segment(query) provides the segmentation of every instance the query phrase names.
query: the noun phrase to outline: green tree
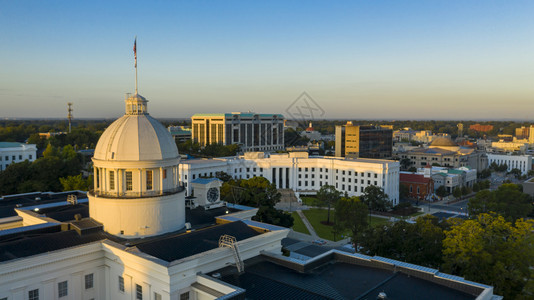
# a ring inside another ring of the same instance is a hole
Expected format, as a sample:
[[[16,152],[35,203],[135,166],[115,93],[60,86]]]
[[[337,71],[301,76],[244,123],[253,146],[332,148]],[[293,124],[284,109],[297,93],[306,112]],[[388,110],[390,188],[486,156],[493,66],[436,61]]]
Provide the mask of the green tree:
[[[448,195],[448,193],[446,187],[443,185],[439,186],[436,190],[436,195],[440,197],[441,198],[442,198]]]
[[[59,152],[56,147],[55,147],[50,144],[48,144],[46,148],[43,152],[43,156],[46,157],[55,157],[59,156]]]
[[[340,198],[342,194],[342,193],[336,190],[334,186],[330,185],[323,185],[317,193],[317,200],[321,203],[328,207],[327,222],[327,224],[330,224],[330,214],[331,206],[336,204],[336,203]]]
[[[445,232],[446,237],[443,241],[443,268],[445,272],[462,276],[466,279],[491,285],[495,288],[495,293],[502,295],[507,299],[512,299],[519,295],[531,277],[531,268],[534,264],[534,253],[533,249],[534,239],[534,221],[530,220],[526,221],[520,219],[513,225],[501,216],[494,216],[487,214],[480,214],[477,219],[463,221],[457,220],[455,225]]]
[[[360,245],[371,255],[377,255],[430,267],[438,267],[442,261],[441,250],[444,237],[443,228],[441,227],[437,218],[433,216],[427,215],[418,218],[415,224],[411,224],[404,221],[400,221],[382,226],[371,227],[365,230],[359,237]]]
[[[455,187],[457,188],[454,188],[452,193],[455,198],[457,199],[461,197],[462,195],[462,191],[460,187]]]
[[[357,237],[368,225],[367,217],[369,213],[367,205],[362,202],[358,197],[353,196],[349,198],[345,197],[341,198],[335,205],[335,217],[336,221],[334,228],[336,232],[343,232],[350,231],[353,243],[356,243]]]
[[[391,208],[391,203],[388,196],[381,187],[370,185],[365,188],[363,194],[360,198],[362,202],[369,206],[371,210],[381,211],[385,211]]]
[[[521,186],[514,184],[503,184],[495,191],[484,190],[480,191],[472,198],[468,201],[468,209],[470,216],[476,216],[479,214],[493,212],[503,216],[508,221],[513,222],[520,218],[524,218],[533,211],[532,197],[525,193],[522,193]]]
[[[399,195],[400,199],[407,199],[409,196],[409,189],[407,185],[403,184],[399,184]]]
[[[90,178],[84,179],[81,174],[74,176],[70,176],[59,178],[59,180],[62,186],[64,191],[78,190],[85,191],[89,190],[92,186],[92,178]]]
[[[402,158],[400,161],[400,165],[403,170],[407,170],[411,165],[411,160],[408,158]]]
[[[517,178],[519,179],[522,175],[522,173],[520,169],[516,168],[512,169],[509,173],[513,175]]]

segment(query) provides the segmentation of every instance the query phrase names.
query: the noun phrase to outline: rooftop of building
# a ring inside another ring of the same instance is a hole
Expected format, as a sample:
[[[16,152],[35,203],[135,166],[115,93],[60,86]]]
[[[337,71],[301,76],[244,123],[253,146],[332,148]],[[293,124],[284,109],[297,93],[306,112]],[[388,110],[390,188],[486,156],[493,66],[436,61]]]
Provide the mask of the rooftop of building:
[[[248,299],[376,299],[381,292],[386,294],[388,299],[476,299],[488,286],[478,284],[466,281],[462,278],[441,273],[435,270],[378,257],[369,257],[364,255],[343,253],[337,250],[332,250],[317,256],[316,261],[305,264],[301,264],[290,258],[277,257],[269,255],[263,255],[245,261],[245,273],[237,274],[235,267],[231,266],[209,273],[218,277],[223,281],[246,290],[245,296]]]
[[[29,208],[40,207],[47,204],[63,206],[68,204],[67,199],[69,195],[75,195],[80,200],[87,199],[86,193],[81,191],[71,191],[67,192],[61,192],[57,193],[49,192],[39,192],[10,195],[6,195],[0,198],[0,218],[12,216],[16,216],[15,208]]]
[[[426,184],[430,182],[432,178],[426,177],[422,174],[408,173],[404,172],[400,172],[400,182],[405,182],[422,183]]]
[[[458,145],[449,138],[445,137],[437,137],[431,142],[430,146],[441,147],[457,147]]]
[[[20,147],[25,144],[14,142],[0,142],[0,148],[13,148]]]
[[[234,112],[230,113],[209,113],[205,114],[201,113],[194,114],[191,118],[198,117],[223,117],[230,118],[234,116],[235,115],[237,115],[241,117],[252,117],[256,116],[263,117],[267,118],[275,116],[278,118],[282,119],[285,117],[281,114],[261,114],[253,112]]]

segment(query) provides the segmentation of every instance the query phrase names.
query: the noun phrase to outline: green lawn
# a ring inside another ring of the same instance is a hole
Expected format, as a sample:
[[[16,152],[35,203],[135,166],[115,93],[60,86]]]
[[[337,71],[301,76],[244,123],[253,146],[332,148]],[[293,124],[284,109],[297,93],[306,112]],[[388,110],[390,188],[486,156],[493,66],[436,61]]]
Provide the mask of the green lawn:
[[[333,226],[329,226],[321,224],[321,221],[327,221],[327,216],[328,210],[324,209],[310,209],[308,210],[303,210],[303,212],[315,230],[318,236],[324,239],[334,241]],[[385,218],[375,217],[371,217],[370,220],[371,226],[377,226],[381,225],[386,224],[389,220]],[[330,216],[332,222],[333,220],[334,210],[332,210]],[[339,233],[335,236],[338,241],[341,237]],[[348,233],[342,233],[345,235]],[[299,217],[299,221],[302,222],[300,219]]]
[[[313,197],[304,196],[300,197],[303,202],[304,205],[313,206],[316,200],[316,198],[314,197]]]
[[[300,217],[297,213],[298,212],[292,212],[292,215],[294,219],[294,223],[293,228],[294,231],[306,234],[310,234],[307,228]]]

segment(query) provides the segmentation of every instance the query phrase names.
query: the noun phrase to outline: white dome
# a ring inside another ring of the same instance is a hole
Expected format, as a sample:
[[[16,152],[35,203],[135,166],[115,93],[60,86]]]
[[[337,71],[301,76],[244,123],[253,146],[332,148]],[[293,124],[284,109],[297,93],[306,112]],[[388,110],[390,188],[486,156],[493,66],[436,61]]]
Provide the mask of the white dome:
[[[175,142],[170,133],[165,129],[163,125],[149,115],[125,115],[111,124],[104,132],[100,138],[95,149],[94,158],[100,160],[129,161],[161,160],[177,158],[179,155]]]
[[[158,160],[175,159],[179,157],[178,149],[173,138],[163,125],[147,114],[147,100],[137,93],[126,99],[126,114],[111,124],[104,132],[100,138],[95,149],[94,159],[104,161],[149,161]]]

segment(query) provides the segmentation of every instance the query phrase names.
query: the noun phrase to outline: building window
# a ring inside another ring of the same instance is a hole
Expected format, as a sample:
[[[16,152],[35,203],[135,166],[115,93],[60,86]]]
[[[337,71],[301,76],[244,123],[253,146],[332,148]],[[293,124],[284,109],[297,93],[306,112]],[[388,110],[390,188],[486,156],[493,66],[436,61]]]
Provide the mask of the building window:
[[[118,279],[118,287],[120,292],[124,292],[125,290],[124,282],[124,278],[121,276],[119,276]]]
[[[153,171],[149,170],[151,171],[146,171],[146,186],[147,190],[152,190],[153,188]]]
[[[137,284],[136,285],[136,300],[142,300],[143,298],[142,290],[142,286],[141,286]]]
[[[167,170],[165,169],[163,169],[163,179],[166,179],[167,177]]]
[[[94,284],[93,275],[92,273],[90,274],[85,275],[85,289],[88,289],[93,288]]]
[[[32,154],[30,154],[29,157],[30,161],[32,158]]]
[[[413,192],[413,188],[412,185],[410,185],[409,190],[410,194],[411,193]]]
[[[417,186],[417,194],[420,194],[420,188],[421,187]]]
[[[115,181],[114,176],[115,172],[113,171],[109,171],[109,185],[111,190],[114,190],[115,188]]]
[[[126,189],[127,191],[131,191],[133,189],[132,182],[132,173],[131,171],[127,171],[126,173],[125,171],[126,177]]]
[[[63,281],[58,283],[58,296],[59,298],[64,297],[68,295],[68,283],[67,281]]]
[[[154,300],[161,300],[162,299],[161,295],[155,292],[154,293]]]
[[[22,160],[22,155],[19,155],[19,160]]]
[[[325,168],[325,172],[328,172],[328,168]]]
[[[189,292],[184,293],[180,294],[180,300],[188,300],[190,299]]]
[[[39,300],[39,289],[34,289],[36,290],[30,290],[28,293],[28,299],[31,300]]]

